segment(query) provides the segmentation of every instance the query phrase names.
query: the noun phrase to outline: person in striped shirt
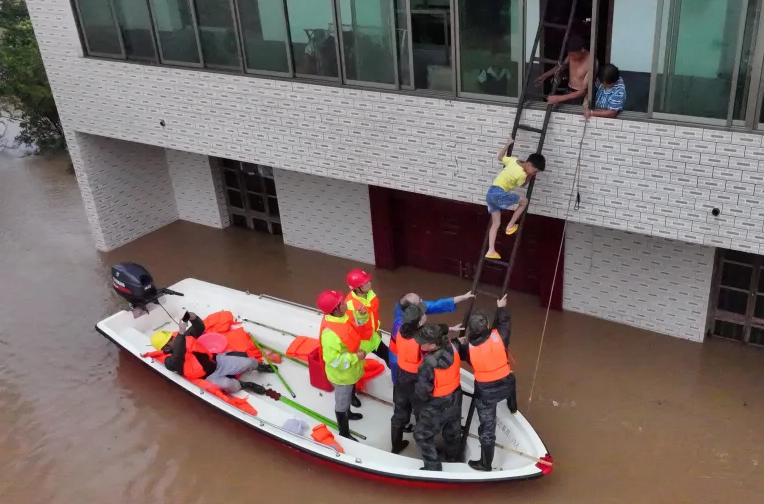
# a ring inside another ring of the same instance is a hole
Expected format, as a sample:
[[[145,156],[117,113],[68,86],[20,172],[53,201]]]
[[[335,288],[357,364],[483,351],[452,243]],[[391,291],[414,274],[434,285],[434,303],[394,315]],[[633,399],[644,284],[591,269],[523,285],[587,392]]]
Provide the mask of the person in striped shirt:
[[[624,107],[626,96],[626,88],[623,80],[620,76],[619,70],[615,65],[607,64],[601,67],[598,73],[598,81],[595,87],[595,106],[593,110],[587,108],[584,113],[586,119],[592,117],[615,118]]]

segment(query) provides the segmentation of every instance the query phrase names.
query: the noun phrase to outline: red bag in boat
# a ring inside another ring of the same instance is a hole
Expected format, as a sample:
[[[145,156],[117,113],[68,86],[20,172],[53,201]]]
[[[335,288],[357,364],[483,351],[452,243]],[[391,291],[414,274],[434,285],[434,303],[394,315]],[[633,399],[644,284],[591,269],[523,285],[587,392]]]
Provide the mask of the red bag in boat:
[[[211,332],[224,334],[230,331],[233,324],[234,326],[234,318],[232,312],[228,311],[220,311],[210,315],[204,319],[205,328],[205,332]]]
[[[328,379],[325,372],[325,363],[317,347],[310,352],[307,358],[310,382],[313,387],[329,392],[334,391],[334,387]]]
[[[356,384],[356,391],[365,392],[366,390],[365,386],[366,382],[378,376],[384,372],[385,368],[385,364],[373,359],[368,359],[364,361],[364,374]]]

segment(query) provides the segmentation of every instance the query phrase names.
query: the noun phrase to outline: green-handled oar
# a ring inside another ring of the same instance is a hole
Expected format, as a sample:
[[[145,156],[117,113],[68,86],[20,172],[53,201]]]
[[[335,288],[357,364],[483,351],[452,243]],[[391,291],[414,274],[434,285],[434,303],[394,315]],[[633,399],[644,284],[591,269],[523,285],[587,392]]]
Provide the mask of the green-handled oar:
[[[281,374],[278,369],[271,361],[263,349],[251,333],[247,332],[247,333],[266,361],[288,391],[294,399],[296,395]]]
[[[335,430],[339,431],[339,427],[336,422],[302,405],[283,396],[279,392],[269,389],[265,391],[265,395],[275,400],[280,401],[325,424]],[[355,431],[351,430],[350,433],[363,440],[367,439],[365,436]]]

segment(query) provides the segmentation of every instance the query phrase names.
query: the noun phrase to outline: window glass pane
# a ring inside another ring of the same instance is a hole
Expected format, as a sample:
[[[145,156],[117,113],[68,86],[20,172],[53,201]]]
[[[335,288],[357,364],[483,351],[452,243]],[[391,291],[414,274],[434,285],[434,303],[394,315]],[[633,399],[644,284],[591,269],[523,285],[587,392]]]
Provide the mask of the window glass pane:
[[[391,11],[390,0],[340,0],[338,3],[340,12],[344,57],[345,79],[349,80],[393,84],[395,80]]]
[[[664,28],[661,35],[661,51],[657,79],[655,111],[666,113],[709,118],[726,119],[732,82],[732,76],[738,39],[741,12],[745,7],[745,0],[708,0],[701,2],[694,0],[673,0],[664,2],[666,7],[662,13]]]
[[[747,314],[746,313],[748,298],[748,294],[749,293],[721,288],[719,290],[718,302],[717,307],[722,310],[743,315]]]
[[[248,173],[246,177],[246,185],[248,190],[252,192],[259,193],[263,193],[261,177],[256,173]]]
[[[459,4],[459,28],[461,83],[461,91],[465,92],[492,95],[518,97],[518,76],[522,54],[520,31],[522,21],[521,0],[462,0]]]
[[[253,228],[257,231],[269,233],[268,225],[267,221],[261,219],[253,218],[252,220]]]
[[[119,41],[117,29],[108,0],[77,0],[82,22],[82,27],[90,52],[121,56],[122,52]]]
[[[754,313],[754,317],[761,319],[764,319],[764,295],[757,295],[756,298]]]
[[[396,33],[398,53],[399,77],[401,86],[411,86],[410,57],[410,47],[409,43],[410,27],[408,21],[408,0],[395,0],[396,16]]]
[[[288,54],[286,45],[288,42],[285,15],[282,0],[237,0],[247,68],[254,70],[261,70],[279,72],[289,72]]]
[[[204,59],[206,66],[231,67],[240,67],[240,60],[238,46],[238,40],[231,10],[231,4],[229,0],[195,0],[197,19],[199,27],[199,33]]]
[[[750,331],[749,342],[751,344],[764,346],[764,329],[757,327],[751,327]]]
[[[241,209],[245,208],[244,207],[242,197],[240,192],[235,190],[228,190],[229,202],[230,206]]]
[[[715,320],[714,335],[724,338],[741,341],[743,340],[744,326],[739,324],[719,320]]]
[[[731,287],[748,290],[750,286],[753,272],[753,268],[750,266],[745,266],[733,263],[725,262],[722,267],[721,285]]]
[[[728,250],[724,250],[724,260],[732,261],[747,264],[753,264],[754,260],[756,259],[756,255],[744,252],[738,251]]]
[[[281,225],[277,223],[273,223],[271,224],[272,230],[272,234],[277,235],[281,235],[283,234]]]
[[[237,173],[229,170],[225,170],[224,173],[225,185],[229,188],[239,189],[239,182]]]
[[[245,216],[238,214],[232,214],[231,217],[231,222],[233,226],[238,227],[248,228],[247,220]]]
[[[196,36],[193,23],[192,12],[188,0],[151,0],[152,9],[157,29],[163,60],[172,62],[191,63],[200,63]]]
[[[745,23],[741,53],[740,70],[738,76],[734,107],[733,119],[744,120],[747,103],[751,90],[750,73],[752,69],[758,25],[758,11],[762,0],[749,0],[747,5]]]
[[[276,188],[274,179],[266,178],[265,180],[264,178],[266,190],[267,195],[273,196],[277,196],[276,192]]]
[[[332,5],[332,0],[287,0],[287,10],[295,69],[296,73],[338,78],[338,67]]]
[[[112,0],[124,43],[127,58],[156,60],[155,48],[153,39],[151,22],[147,3],[143,1],[127,0]]]
[[[416,88],[446,91],[453,91],[453,71],[451,57],[451,27],[450,4],[448,0],[412,0],[411,7],[412,39],[412,46],[414,69],[414,84]]]
[[[269,211],[269,215],[273,217],[280,217],[280,212],[277,199],[272,197],[268,199]]]
[[[618,67],[627,90],[624,110],[647,112],[649,96],[653,57],[657,10],[659,0],[615,0],[613,10],[611,49],[609,62]]]
[[[265,206],[264,199],[262,196],[252,193],[248,193],[247,197],[248,197],[250,209],[257,212],[265,213]]]

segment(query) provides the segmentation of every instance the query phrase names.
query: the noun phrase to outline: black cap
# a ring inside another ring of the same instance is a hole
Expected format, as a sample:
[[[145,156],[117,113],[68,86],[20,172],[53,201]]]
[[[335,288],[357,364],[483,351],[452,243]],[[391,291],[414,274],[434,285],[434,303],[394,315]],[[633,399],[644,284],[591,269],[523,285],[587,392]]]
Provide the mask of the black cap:
[[[480,335],[489,329],[489,323],[488,319],[484,313],[480,312],[476,312],[476,313],[470,316],[468,323],[468,328],[470,332],[470,336],[475,335]]]
[[[409,324],[414,322],[418,322],[426,312],[426,307],[423,302],[418,304],[409,304],[404,308],[402,316],[402,322],[405,324]]]
[[[435,324],[425,324],[415,333],[414,338],[417,344],[421,345],[430,344],[441,344],[443,341],[443,335],[439,326]]]

